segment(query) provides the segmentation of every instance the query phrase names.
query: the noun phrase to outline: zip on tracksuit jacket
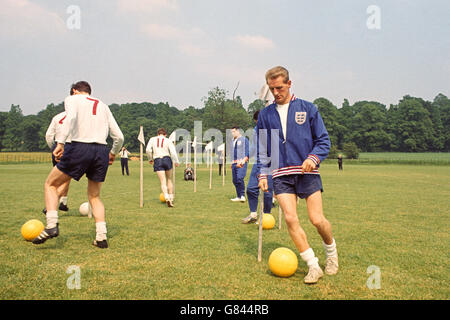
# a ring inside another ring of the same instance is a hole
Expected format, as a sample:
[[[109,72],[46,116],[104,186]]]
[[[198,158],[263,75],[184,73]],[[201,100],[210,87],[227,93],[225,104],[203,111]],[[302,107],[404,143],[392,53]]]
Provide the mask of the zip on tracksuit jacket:
[[[320,163],[328,156],[331,143],[326,129],[317,107],[313,103],[297,98],[293,94],[289,106],[286,127],[286,138],[283,134],[280,117],[276,108],[277,104],[275,102],[260,111],[257,123],[258,145],[257,163],[259,172],[259,179],[264,178],[271,174],[274,179],[281,176],[295,174],[301,174],[301,166],[305,159],[310,159],[316,164],[316,168],[311,172],[304,172],[304,174],[319,174],[318,168]]]

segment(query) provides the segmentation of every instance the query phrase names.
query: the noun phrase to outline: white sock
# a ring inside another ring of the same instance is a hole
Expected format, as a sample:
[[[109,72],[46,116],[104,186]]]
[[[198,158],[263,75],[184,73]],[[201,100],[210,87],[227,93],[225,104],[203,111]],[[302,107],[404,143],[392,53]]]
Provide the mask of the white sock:
[[[98,241],[102,241],[107,239],[106,235],[107,233],[106,222],[97,222],[96,225],[96,240]]]
[[[316,257],[312,248],[310,248],[300,253],[301,258],[306,262],[309,268],[314,267],[319,267],[318,262],[318,258]]]
[[[49,229],[56,227],[56,226],[58,222],[58,212],[55,210],[51,210],[53,211],[47,211],[46,215],[47,225],[46,227]]]
[[[328,245],[327,244],[323,242],[323,246],[326,254],[327,259],[329,257],[337,257],[337,251],[335,239],[333,237],[333,241],[332,244]]]
[[[60,203],[61,203],[65,205],[67,205],[68,197],[66,196],[60,197],[60,201],[59,199]]]
[[[251,212],[250,215],[252,218],[257,218],[257,212]]]
[[[174,201],[174,194],[169,194],[169,197],[170,201]]]

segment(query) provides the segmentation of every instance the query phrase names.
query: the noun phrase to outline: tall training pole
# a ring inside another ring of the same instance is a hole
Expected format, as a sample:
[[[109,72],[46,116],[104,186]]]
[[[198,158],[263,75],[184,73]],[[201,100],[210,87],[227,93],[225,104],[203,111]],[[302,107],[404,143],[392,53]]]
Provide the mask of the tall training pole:
[[[144,207],[143,206],[143,144],[144,143],[140,142],[140,208]],[[143,126],[140,126],[140,132],[143,132]]]
[[[213,168],[212,163],[212,150],[210,150],[209,153],[210,153],[209,155],[210,171],[210,178],[209,189],[212,189],[212,166]]]
[[[226,141],[224,144],[224,148],[222,154],[222,184],[224,187],[225,183],[225,170],[226,160],[225,162],[226,158]]]
[[[259,223],[258,242],[258,262],[261,262],[262,260],[262,245],[263,229],[262,224],[263,226],[263,206],[264,192],[260,191],[259,200],[260,198],[259,205]]]
[[[194,192],[196,192],[197,173],[197,156],[196,145],[195,143],[194,150]]]
[[[282,214],[283,212],[279,203],[278,202],[279,210],[279,228],[281,231],[282,219]]]

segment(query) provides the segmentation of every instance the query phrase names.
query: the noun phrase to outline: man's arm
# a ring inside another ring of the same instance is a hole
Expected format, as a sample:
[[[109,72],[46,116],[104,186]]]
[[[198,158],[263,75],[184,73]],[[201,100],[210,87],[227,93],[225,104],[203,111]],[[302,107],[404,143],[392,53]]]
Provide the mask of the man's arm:
[[[323,120],[320,114],[316,108],[316,112],[312,115],[310,125],[311,123],[311,133],[313,141],[313,148],[307,158],[302,165],[302,170],[305,172],[309,172],[315,169],[328,155],[330,148],[331,144],[329,136],[324,124]]]
[[[168,146],[171,157],[174,161],[177,167],[179,164],[179,159],[176,151],[176,147],[175,146],[171,140],[167,139],[169,142]]]
[[[51,150],[55,143],[54,138],[55,140],[56,130],[56,123],[55,118],[53,118],[46,132],[45,136],[47,144]]]
[[[111,149],[110,154],[114,155],[114,157],[110,157],[110,161],[115,159],[115,155],[119,153],[123,145],[124,139],[124,138],[123,134],[114,117],[108,106],[106,106],[107,117],[109,129],[109,134],[113,141],[113,144]]]
[[[152,148],[153,142],[153,136],[149,141],[146,148],[146,152],[148,157],[149,162],[152,163],[153,159],[153,152]]]

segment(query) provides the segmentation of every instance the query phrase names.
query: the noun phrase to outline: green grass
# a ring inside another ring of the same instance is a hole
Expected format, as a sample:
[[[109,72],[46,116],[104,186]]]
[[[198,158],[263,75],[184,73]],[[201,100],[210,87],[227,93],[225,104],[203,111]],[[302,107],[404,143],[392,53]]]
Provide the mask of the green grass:
[[[397,164],[404,165],[408,164],[413,165],[450,165],[450,153],[431,152],[417,153],[395,152],[368,152],[364,153],[360,153],[358,159],[352,160],[344,159],[344,163],[361,164]],[[337,159],[330,159],[326,162],[337,162]]]
[[[248,204],[232,203],[229,199],[235,195],[229,174],[224,188],[215,167],[213,189],[209,190],[209,171],[203,167],[199,172],[198,191],[194,194],[192,182],[182,181],[182,167],[177,172],[175,208],[170,209],[159,202],[159,185],[151,167],[146,162],[144,208],[139,208],[139,185],[138,162],[130,162],[131,177],[121,176],[119,161],[110,168],[101,194],[107,211],[109,249],[103,250],[90,246],[95,234],[94,220],[79,215],[78,206],[86,200],[86,179],[71,184],[68,213],[60,213],[60,236],[37,247],[23,240],[20,233],[21,224],[35,217],[43,221],[43,183],[50,169],[50,164],[20,164],[0,165],[0,226],[0,299],[369,299],[448,299],[450,295],[449,278],[449,230],[450,166],[355,165],[345,164],[343,172],[338,172],[335,164],[324,164],[321,169],[324,188],[324,211],[333,226],[340,257],[340,272],[335,276],[326,276],[313,286],[302,284],[307,267],[301,260],[297,271],[291,278],[278,278],[269,273],[268,258],[274,248],[285,246],[295,250],[284,223],[281,230],[276,229],[264,231],[263,262],[257,263],[257,225],[241,225],[240,220],[248,214]],[[300,220],[322,265],[324,258],[320,237],[307,218],[304,201],[298,205]],[[66,271],[70,265],[79,266],[81,271],[81,290],[69,290],[65,283],[70,276]],[[381,290],[367,289],[367,267],[375,265],[381,269]],[[278,208],[271,210],[278,218]]]

